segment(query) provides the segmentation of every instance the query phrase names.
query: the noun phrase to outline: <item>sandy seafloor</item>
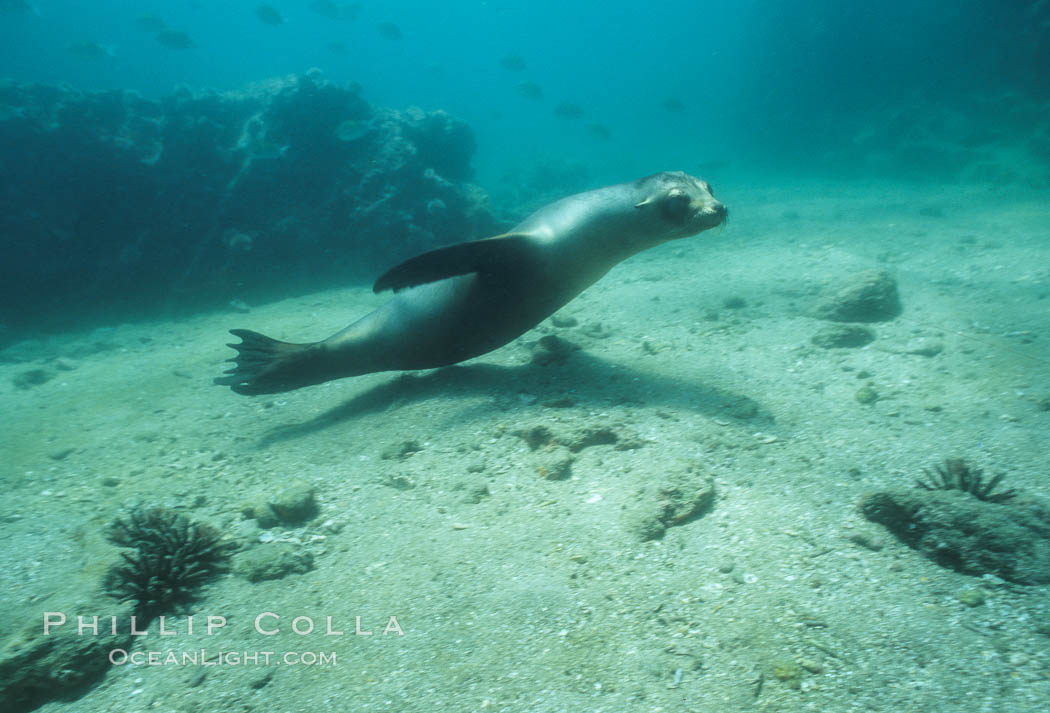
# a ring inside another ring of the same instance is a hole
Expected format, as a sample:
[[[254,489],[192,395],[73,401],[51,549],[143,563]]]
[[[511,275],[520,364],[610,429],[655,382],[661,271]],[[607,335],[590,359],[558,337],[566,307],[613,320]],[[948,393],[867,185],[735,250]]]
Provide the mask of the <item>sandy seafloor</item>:
[[[124,505],[171,505],[259,548],[259,536],[297,543],[314,554],[314,570],[253,584],[231,573],[206,587],[193,612],[224,615],[231,622],[220,635],[150,636],[136,645],[143,650],[336,652],[332,666],[213,666],[119,666],[76,701],[47,703],[41,711],[570,711],[922,711],[1045,711],[1050,694],[1050,587],[1017,585],[943,569],[857,514],[863,493],[910,484],[925,468],[948,457],[964,457],[1031,497],[1050,498],[1050,340],[1050,206],[1044,193],[985,186],[786,182],[756,188],[741,181],[717,192],[732,208],[729,226],[652,250],[621,265],[564,309],[580,326],[559,329],[546,322],[511,345],[462,366],[414,375],[375,374],[270,397],[243,398],[210,383],[230,356],[225,329],[245,326],[292,342],[323,338],[385,300],[364,286],[176,321],[123,324],[13,346],[0,366],[3,506],[0,512],[0,636],[6,637],[50,611],[99,613],[99,578],[118,553],[102,533]],[[874,326],[878,339],[866,348],[825,350],[809,343],[823,323],[811,315],[815,304],[851,275],[870,268],[886,268],[898,279],[905,313]],[[643,543],[631,519],[668,477],[713,478],[718,499],[705,515]],[[262,530],[241,515],[241,506],[296,476],[314,484],[321,512],[303,527]],[[588,428],[609,428],[637,447],[593,446],[576,453],[568,480],[540,478],[543,454],[512,433],[538,425],[563,438]],[[530,365],[528,343],[553,333],[582,347],[560,364]],[[299,615],[332,620],[344,636],[294,635],[289,621]],[[60,357],[65,368],[43,385],[18,390],[11,379]],[[282,634],[264,638],[250,630],[253,617],[267,611],[281,615]],[[420,449],[402,458],[382,458],[407,440]],[[935,357],[906,353],[930,342],[944,345]],[[881,398],[864,405],[854,395],[868,383]],[[958,596],[978,589],[985,603],[970,608]],[[405,635],[378,634],[393,614]],[[794,682],[777,679],[784,666],[802,666]],[[374,636],[352,636],[357,615]]]

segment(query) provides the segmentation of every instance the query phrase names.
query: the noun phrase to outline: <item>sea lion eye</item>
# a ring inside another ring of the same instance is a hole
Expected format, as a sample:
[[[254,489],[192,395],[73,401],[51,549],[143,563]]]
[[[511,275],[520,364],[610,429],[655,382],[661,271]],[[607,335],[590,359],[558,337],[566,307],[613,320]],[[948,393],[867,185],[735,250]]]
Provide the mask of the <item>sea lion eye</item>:
[[[665,217],[670,220],[676,222],[683,222],[690,213],[691,200],[689,196],[677,190],[673,190],[662,203],[662,211]]]

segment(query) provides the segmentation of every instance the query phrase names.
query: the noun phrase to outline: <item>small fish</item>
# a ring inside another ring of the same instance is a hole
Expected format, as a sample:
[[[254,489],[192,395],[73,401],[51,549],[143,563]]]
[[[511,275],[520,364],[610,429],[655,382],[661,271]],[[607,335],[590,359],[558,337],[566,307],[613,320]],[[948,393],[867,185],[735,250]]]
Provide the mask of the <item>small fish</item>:
[[[283,25],[285,21],[283,17],[273,6],[266,4],[262,4],[256,7],[255,13],[259,20],[266,24],[273,26]]]
[[[171,29],[164,29],[156,35],[156,40],[162,45],[171,49],[189,49],[196,46],[192,39],[184,32]]]
[[[357,119],[348,119],[341,122],[336,130],[336,136],[340,141],[349,142],[362,138],[370,132],[371,128],[369,121]]]
[[[502,57],[499,61],[500,66],[509,71],[518,72],[526,69],[526,62],[518,55],[513,54]]]
[[[611,139],[611,132],[605,125],[597,123],[590,123],[585,127],[588,134],[597,140],[607,141]]]
[[[237,150],[244,151],[247,161],[261,160],[281,158],[289,148],[277,142],[267,136],[266,126],[259,114],[248,119],[243,128],[242,133],[236,145]]]
[[[398,25],[391,22],[383,22],[378,25],[377,28],[381,35],[391,40],[399,40],[403,38],[403,34]]]
[[[330,42],[325,46],[332,52],[338,54],[345,54],[347,51],[347,46],[343,41],[338,40]]]
[[[577,119],[583,116],[584,112],[578,105],[572,102],[561,102],[555,109],[555,115],[560,118],[570,120]]]
[[[40,14],[37,8],[26,0],[0,0],[0,12],[23,13],[30,13],[38,15]]]
[[[278,143],[272,140],[265,138],[252,143],[247,147],[249,158],[252,160],[267,160],[278,159],[284,156],[289,147]]]
[[[543,92],[540,86],[534,82],[530,81],[525,81],[516,85],[516,90],[521,94],[527,98],[535,100],[543,100]]]
[[[357,2],[349,3],[338,3],[331,0],[315,0],[309,4],[309,9],[317,14],[332,20],[344,22],[349,22],[355,20],[359,15],[361,8],[361,4]]]
[[[724,160],[712,160],[708,161],[702,162],[696,164],[696,167],[706,173],[713,173],[724,170],[729,166],[729,162]]]
[[[662,107],[666,110],[673,113],[680,113],[685,110],[685,106],[680,100],[675,97],[671,97],[662,102]]]
[[[153,14],[138,17],[135,21],[136,27],[141,31],[154,33],[163,31],[167,26],[165,21],[160,17]]]
[[[93,41],[81,41],[68,45],[68,50],[80,59],[91,61],[99,61],[110,58],[115,56],[111,48],[102,45]]]

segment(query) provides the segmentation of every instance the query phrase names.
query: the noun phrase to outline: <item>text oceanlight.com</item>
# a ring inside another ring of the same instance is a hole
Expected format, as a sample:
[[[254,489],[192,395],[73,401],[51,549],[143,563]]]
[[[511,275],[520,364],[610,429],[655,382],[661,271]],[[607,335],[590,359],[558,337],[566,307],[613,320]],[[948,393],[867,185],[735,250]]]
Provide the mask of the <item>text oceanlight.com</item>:
[[[332,616],[326,616],[319,622],[310,616],[300,615],[289,619],[273,612],[262,612],[253,619],[253,632],[265,636],[272,636],[288,631],[300,636],[315,634],[327,636],[345,636],[347,632],[337,624]],[[198,635],[213,636],[221,632],[227,625],[227,617],[214,615],[191,615],[182,619],[159,616],[156,636]],[[140,623],[136,616],[129,616],[127,623],[114,616],[105,617],[76,615],[76,635],[120,634],[124,631],[136,636],[147,636],[152,633],[147,629],[138,629]],[[354,616],[354,629],[348,633],[356,636],[370,636],[374,634],[403,636],[404,632],[395,616],[389,616],[382,630],[364,626],[361,616]],[[64,612],[44,612],[43,625],[43,635],[52,635],[55,631],[72,624]]]
[[[179,665],[200,666],[215,666],[220,665],[231,666],[246,665],[271,666],[281,664],[285,665],[332,666],[337,664],[337,656],[335,651],[291,651],[279,653],[272,651],[209,651],[205,649],[190,651],[137,651],[129,652],[124,649],[112,649],[108,656],[109,662],[114,665],[159,666]]]
[[[271,666],[278,665],[303,666],[334,666],[337,662],[336,651],[301,650],[297,651],[253,650],[226,648],[175,648],[166,649],[131,650],[127,648],[114,648],[108,651],[108,662],[113,665],[157,666],[176,665],[203,666]],[[164,638],[186,636],[215,636],[224,633],[228,623],[227,617],[218,615],[191,615],[179,618],[162,616],[141,621],[135,616],[124,618],[113,616],[68,616],[62,612],[43,612],[43,634],[50,637],[61,631],[67,635],[88,636],[129,635],[139,637]],[[385,626],[367,625],[361,616],[355,616],[344,624],[332,616],[314,617],[303,615],[291,617],[263,611],[251,620],[251,629],[244,633],[270,637],[278,635],[337,637],[348,635],[364,637],[393,635],[403,636],[404,632],[395,615],[386,617]]]

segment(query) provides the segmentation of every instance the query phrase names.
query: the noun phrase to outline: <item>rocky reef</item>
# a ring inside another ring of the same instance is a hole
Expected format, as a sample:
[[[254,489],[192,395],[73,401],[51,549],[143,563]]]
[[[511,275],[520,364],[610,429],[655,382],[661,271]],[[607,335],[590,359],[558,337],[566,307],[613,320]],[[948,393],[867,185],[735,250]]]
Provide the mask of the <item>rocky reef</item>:
[[[74,609],[97,616],[100,623],[98,634],[89,633],[80,634],[73,617],[68,618],[58,610],[51,613],[62,617],[61,624],[55,617],[49,620],[55,625],[46,632],[41,620],[28,622],[6,641],[0,652],[0,709],[9,713],[28,713],[55,699],[70,701],[78,698],[105,675],[110,666],[109,656],[112,651],[130,649],[135,639],[127,624],[131,615],[131,604],[116,607],[87,596]],[[118,628],[112,629],[112,621],[122,622]]]
[[[367,279],[404,257],[442,244],[481,237],[498,231],[481,190],[469,183],[474,140],[469,126],[442,111],[396,110],[369,105],[356,86],[335,86],[313,69],[305,74],[261,82],[233,92],[179,90],[158,101],[121,91],[88,93],[57,86],[0,82],[0,168],[7,178],[0,188],[0,306],[0,319],[9,338],[23,328],[64,327],[78,317],[129,317],[218,306],[235,299],[248,301]]]
[[[939,180],[983,184],[993,187],[1043,190],[1050,186],[1050,124],[1043,99],[1035,100],[1017,91],[1003,90],[992,94],[961,97],[952,105],[936,102],[892,103],[872,111],[863,123],[857,122],[854,136],[837,158],[868,174],[885,175],[914,180]]]
[[[912,490],[900,489],[869,494],[861,502],[860,511],[870,521],[882,524],[903,542],[940,565],[973,576],[992,574],[1011,582],[1027,585],[1047,584],[1050,580],[1050,510],[1045,503],[1031,499],[1005,504],[990,501],[962,488],[928,489],[924,487]]]

